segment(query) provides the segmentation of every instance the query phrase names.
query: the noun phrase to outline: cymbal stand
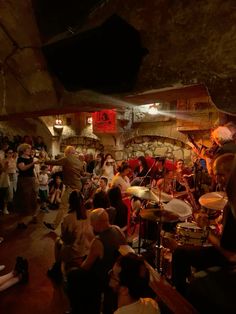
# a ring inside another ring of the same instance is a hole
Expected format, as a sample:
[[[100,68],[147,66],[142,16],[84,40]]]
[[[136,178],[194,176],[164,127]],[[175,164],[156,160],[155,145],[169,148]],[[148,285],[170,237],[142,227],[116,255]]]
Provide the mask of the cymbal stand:
[[[162,273],[162,248],[163,250],[162,241],[162,237],[161,235],[163,222],[161,221],[162,217],[161,219],[160,217],[160,221],[157,221],[157,240],[155,246],[155,266],[156,270],[160,273]]]
[[[140,215],[139,216],[139,228],[138,243],[138,254],[141,254],[142,240],[142,219]],[[145,208],[146,208],[147,203],[145,202],[147,201],[143,201],[142,205],[141,210]]]
[[[162,241],[162,234],[161,236],[163,224],[162,217],[162,215],[160,215],[160,218],[158,222],[157,220],[157,240],[155,246],[155,266],[156,270],[160,273],[162,273],[162,248],[163,250]],[[160,188],[159,195],[159,202],[160,210],[163,210],[163,203],[161,200],[161,190]]]
[[[145,209],[145,206],[144,201],[143,201],[139,210],[138,211],[137,215],[138,215],[137,219],[135,219],[134,226],[133,225],[134,229],[134,230],[132,234],[134,233],[137,225],[139,225],[138,238],[138,245],[137,247],[133,247],[133,249],[137,249],[138,250],[138,254],[141,254],[141,248],[142,236],[141,238],[142,232],[141,233],[142,225],[142,219],[139,213],[144,207]]]

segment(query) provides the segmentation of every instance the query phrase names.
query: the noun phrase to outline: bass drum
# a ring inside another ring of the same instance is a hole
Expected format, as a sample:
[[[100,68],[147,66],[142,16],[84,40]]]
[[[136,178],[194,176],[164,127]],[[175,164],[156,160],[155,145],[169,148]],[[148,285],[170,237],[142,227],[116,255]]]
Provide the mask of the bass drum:
[[[207,230],[204,230],[196,225],[195,223],[188,222],[185,222],[177,224],[176,230],[177,236],[177,242],[181,245],[201,246],[206,243],[208,232]]]

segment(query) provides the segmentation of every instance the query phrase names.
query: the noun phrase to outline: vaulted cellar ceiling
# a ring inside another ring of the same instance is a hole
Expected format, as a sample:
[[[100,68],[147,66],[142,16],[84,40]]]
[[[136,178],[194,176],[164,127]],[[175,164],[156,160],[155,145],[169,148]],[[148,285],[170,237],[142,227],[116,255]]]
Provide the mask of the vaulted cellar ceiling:
[[[234,0],[195,0],[191,1],[183,0],[143,0],[65,1],[9,0],[0,2],[0,119],[17,113],[26,114],[49,114],[49,112],[92,111],[104,107],[123,107],[140,102],[138,94],[152,90],[156,90],[149,98],[154,101],[166,100],[166,89],[171,89],[168,95],[176,95],[175,91],[181,87],[181,93],[177,93],[179,98],[186,98],[183,87],[194,85],[194,91],[199,90],[210,96],[215,105],[221,110],[236,115],[236,5]],[[59,42],[79,34],[86,34],[89,30],[98,28],[114,14],[124,20],[139,33],[142,47],[146,49],[133,83],[128,91],[104,95],[97,92],[95,87],[93,91],[79,89],[73,92],[66,90],[56,74],[49,67],[42,51],[42,47],[52,42]],[[197,97],[193,91],[192,97]]]

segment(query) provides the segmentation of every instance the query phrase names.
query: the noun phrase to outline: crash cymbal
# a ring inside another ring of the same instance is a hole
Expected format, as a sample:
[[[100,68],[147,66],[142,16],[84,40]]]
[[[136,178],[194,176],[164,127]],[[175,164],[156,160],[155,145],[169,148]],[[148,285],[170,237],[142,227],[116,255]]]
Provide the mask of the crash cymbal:
[[[163,206],[164,210],[165,210],[179,216],[179,219],[183,221],[192,215],[192,209],[190,205],[188,203],[178,199],[173,198],[168,204],[163,204]]]
[[[150,209],[145,209],[141,210],[140,215],[142,219],[144,219],[155,222],[173,222],[178,221],[178,219],[179,217],[175,214],[168,211],[162,210],[156,208],[152,208]]]
[[[157,189],[152,189],[152,190],[157,196],[159,200],[159,202],[163,202],[165,203],[171,201],[173,199],[172,195],[168,194]]]
[[[210,192],[212,193],[207,193],[203,195],[199,198],[199,203],[204,207],[208,209],[218,210],[222,210],[225,206],[228,201],[228,199],[225,192]]]
[[[150,189],[146,187],[138,186],[130,186],[126,191],[127,194],[132,195],[133,195],[140,198],[141,199],[148,200],[152,201],[159,202],[159,200],[156,194]]]

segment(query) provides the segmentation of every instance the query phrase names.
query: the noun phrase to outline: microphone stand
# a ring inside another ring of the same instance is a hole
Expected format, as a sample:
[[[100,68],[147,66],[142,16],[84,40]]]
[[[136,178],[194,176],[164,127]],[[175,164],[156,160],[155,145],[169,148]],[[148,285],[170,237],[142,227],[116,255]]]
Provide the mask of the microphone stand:
[[[140,187],[141,185],[147,177],[149,173],[150,173],[154,166],[156,162],[155,160],[152,165],[147,172],[143,178],[142,176],[142,179],[139,184]]]

